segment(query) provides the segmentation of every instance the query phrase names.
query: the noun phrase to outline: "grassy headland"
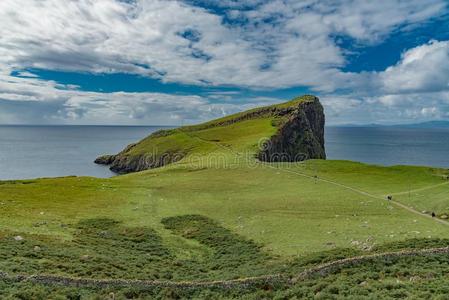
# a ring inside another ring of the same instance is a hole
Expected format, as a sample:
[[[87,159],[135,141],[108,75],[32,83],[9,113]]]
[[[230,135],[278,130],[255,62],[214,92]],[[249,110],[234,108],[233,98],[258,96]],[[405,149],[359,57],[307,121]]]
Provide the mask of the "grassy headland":
[[[402,249],[448,246],[449,226],[427,216],[431,211],[440,216],[449,213],[447,170],[410,166],[383,167],[345,161],[310,160],[291,162],[260,162],[256,154],[286,125],[285,115],[277,112],[297,109],[298,105],[315,100],[309,96],[279,105],[250,111],[195,126],[190,126],[154,134],[125,151],[129,157],[151,156],[151,161],[165,153],[180,154],[179,158],[153,169],[106,179],[71,177],[0,182],[0,271],[10,274],[44,274],[100,279],[217,280],[230,279],[278,273],[295,274],[310,266],[335,259],[368,253]],[[448,262],[447,254],[425,258],[406,258],[389,261],[378,260],[345,269],[326,278],[313,278],[288,286],[260,286],[243,291],[238,288],[225,291],[199,289],[188,292],[167,288],[160,288],[147,291],[128,289],[81,289],[54,287],[30,283],[3,284],[0,296],[45,299],[43,295],[66,296],[104,297],[113,292],[124,298],[149,297],[238,297],[244,294],[249,298],[274,297],[353,296],[357,298],[370,296],[364,292],[368,285],[372,296],[384,297],[385,289],[391,289],[393,295],[426,295],[430,288],[427,278],[434,278],[434,291],[445,292],[440,286],[448,281],[443,275]],[[415,209],[415,213],[386,200],[386,195],[392,195],[394,201]]]

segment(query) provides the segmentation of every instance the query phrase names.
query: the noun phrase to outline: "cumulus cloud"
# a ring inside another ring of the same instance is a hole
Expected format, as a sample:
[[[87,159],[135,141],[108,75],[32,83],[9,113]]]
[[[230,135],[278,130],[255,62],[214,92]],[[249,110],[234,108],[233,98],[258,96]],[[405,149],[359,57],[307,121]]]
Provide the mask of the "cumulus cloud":
[[[125,92],[105,93],[81,91],[70,86],[62,85],[52,81],[40,80],[31,74],[25,78],[16,77],[0,73],[0,124],[23,123],[37,124],[42,123],[91,124],[152,124],[169,125],[204,121],[210,118],[220,117],[240,110],[262,105],[267,103],[266,99],[258,99],[249,103],[241,104],[230,102],[218,104],[210,103],[208,98],[195,95],[176,95],[160,93],[135,93]],[[279,99],[272,99],[273,103]]]
[[[177,1],[163,1],[157,0],[128,2],[109,0],[85,1],[74,1],[46,0],[42,1],[26,0],[22,2],[11,0],[0,1],[0,61],[12,67],[29,67],[77,71],[102,72],[119,72],[134,73],[159,78],[166,81],[201,84],[207,82],[225,83],[225,78],[232,80],[232,73],[241,68],[243,72],[254,69],[261,58],[257,51],[252,51],[250,43],[244,40],[236,30],[229,29],[221,24],[221,17],[207,12],[203,9],[190,6]],[[193,41],[182,34],[190,30],[200,33],[199,40]],[[221,69],[224,73],[224,78],[219,75]]]
[[[372,41],[384,36],[401,25],[419,22],[440,14],[446,4],[441,0],[423,0],[402,1],[398,0],[366,1],[300,1],[278,0],[261,3],[255,0],[251,7],[247,1],[227,1],[213,3],[238,13],[241,20],[234,25],[223,22],[224,16],[215,14],[204,8],[177,1],[165,0],[142,0],[138,1],[92,0],[75,1],[47,0],[38,1],[30,0],[2,0],[0,4],[0,62],[16,68],[33,67],[39,68],[97,72],[128,72],[159,78],[164,81],[200,84],[247,86],[273,88],[306,85],[324,88],[337,71],[345,62],[342,52],[333,39],[336,34],[342,34],[361,40]],[[196,38],[190,38],[193,32]]]
[[[352,123],[361,124],[379,123],[384,124],[392,124],[422,122],[430,120],[437,120],[449,118],[449,91],[443,91],[441,92],[411,93],[403,94],[390,94],[375,96],[363,96],[350,94],[346,96],[332,95],[325,95],[322,97],[326,112],[333,125],[340,124],[348,124]]]
[[[449,90],[449,41],[431,41],[430,43],[411,49],[403,53],[400,61],[395,65],[388,68],[378,76],[382,82],[385,92],[396,93],[431,92]]]
[[[328,113],[334,123],[389,123],[416,122],[437,119],[449,119],[449,41],[437,41],[433,40],[426,44],[410,49],[401,54],[401,58],[395,65],[391,66],[380,72],[344,73],[339,73],[333,82],[345,87],[350,87],[350,91],[345,95],[326,94],[324,98]]]
[[[347,73],[340,70],[347,64],[345,50],[337,41],[338,36],[348,37],[356,43],[377,44],[394,32],[444,14],[447,10],[446,0],[380,0],[376,1],[332,0],[275,0],[271,1],[253,0],[191,0],[185,1],[163,0],[82,0],[72,1],[50,0],[1,0],[0,5],[0,106],[3,110],[0,121],[8,122],[19,118],[13,107],[20,111],[26,104],[31,109],[48,112],[39,114],[23,114],[33,118],[41,118],[49,121],[74,122],[163,123],[178,123],[182,119],[195,121],[214,117],[262,103],[270,103],[278,99],[252,99],[242,104],[231,101],[235,96],[220,94],[200,96],[196,95],[185,96],[156,93],[97,93],[81,91],[76,87],[42,80],[26,70],[31,68],[96,73],[128,73],[151,77],[166,82],[213,86],[227,85],[257,89],[283,88],[305,86],[323,94],[328,113],[337,120],[355,118],[347,112],[375,118],[382,113],[392,117],[387,107],[401,107],[417,97],[432,93],[425,99],[434,99],[412,109],[420,113],[414,116],[444,116],[444,101],[432,98],[448,90],[448,42],[432,42],[404,52],[399,62],[382,72]]]

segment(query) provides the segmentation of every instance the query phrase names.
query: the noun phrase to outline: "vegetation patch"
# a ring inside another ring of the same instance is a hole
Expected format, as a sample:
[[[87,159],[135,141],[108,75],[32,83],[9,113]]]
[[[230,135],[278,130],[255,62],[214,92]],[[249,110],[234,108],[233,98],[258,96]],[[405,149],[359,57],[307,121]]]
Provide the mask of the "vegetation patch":
[[[181,280],[218,279],[228,279],[267,274],[275,264],[268,255],[261,251],[260,246],[233,233],[207,218],[199,216],[184,216],[164,219],[164,225],[186,238],[196,240],[213,250],[205,257],[178,258],[173,251],[165,246],[161,237],[155,230],[147,227],[128,227],[113,219],[105,218],[85,219],[73,226],[73,240],[66,241],[38,235],[17,235],[11,232],[4,232],[0,237],[0,271],[10,274],[45,274],[97,279]]]
[[[295,298],[302,299],[364,299],[439,298],[443,299],[448,292],[446,271],[449,266],[449,258],[446,247],[444,251],[427,251],[428,255],[410,255],[411,251],[402,255],[390,255],[372,256],[372,259],[360,260],[353,264],[346,264],[329,272],[313,274],[293,281],[283,280],[276,280],[276,276],[269,280],[242,280],[240,284],[196,284],[185,281],[174,284],[159,284],[151,283],[139,285],[134,284],[128,285],[112,280],[110,284],[74,287],[64,286],[64,281],[56,285],[26,282],[18,283],[14,281],[0,281],[0,296],[4,299],[48,299],[48,297],[66,299],[178,299],[182,298],[209,299],[291,299]],[[417,245],[421,246],[429,242],[416,240],[403,244],[408,248]],[[433,240],[430,244],[443,245],[446,241]],[[335,256],[335,252],[328,252],[322,256],[328,258]],[[292,264],[288,268],[295,268]]]
[[[269,268],[271,257],[261,250],[261,246],[250,240],[236,234],[221,226],[216,222],[204,216],[198,215],[184,215],[162,219],[162,222],[166,228],[171,230],[176,234],[180,235],[188,239],[193,239],[211,248],[213,253],[206,263],[208,269],[217,271],[221,273],[233,274],[235,278],[241,277],[241,274],[248,274],[249,269],[252,275],[261,274]]]
[[[43,236],[33,235],[15,236],[11,234],[3,236],[0,240],[0,270],[6,272],[15,274],[19,273],[28,274],[62,274],[79,277],[100,278],[127,278],[156,279],[163,278],[168,279],[172,278],[170,270],[175,268],[173,261],[174,257],[168,249],[163,246],[161,237],[152,229],[141,227],[125,227],[113,220],[105,218],[99,219],[84,220],[75,226],[75,233],[72,241],[62,241]]]

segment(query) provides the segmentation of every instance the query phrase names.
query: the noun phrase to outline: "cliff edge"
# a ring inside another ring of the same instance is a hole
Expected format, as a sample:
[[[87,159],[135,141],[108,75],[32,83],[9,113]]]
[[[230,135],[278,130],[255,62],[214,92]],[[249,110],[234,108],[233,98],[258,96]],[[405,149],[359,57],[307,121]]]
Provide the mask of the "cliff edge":
[[[221,147],[233,151],[252,155],[262,161],[273,162],[290,162],[311,159],[326,159],[324,144],[324,130],[325,118],[323,108],[318,98],[309,94],[284,103],[257,108],[193,126],[186,126],[174,129],[158,131],[137,143],[128,146],[118,154],[99,156],[94,163],[109,165],[111,170],[121,174],[140,171],[160,167],[183,160],[192,155],[203,156],[216,151]]]

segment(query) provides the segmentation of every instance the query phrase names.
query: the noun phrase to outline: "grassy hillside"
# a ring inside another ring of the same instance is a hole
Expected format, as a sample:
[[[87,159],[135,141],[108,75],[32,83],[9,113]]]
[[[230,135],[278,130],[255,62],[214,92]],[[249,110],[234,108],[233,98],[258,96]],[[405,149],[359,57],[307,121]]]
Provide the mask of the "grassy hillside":
[[[217,126],[200,129],[192,129],[195,127],[186,127],[173,130],[167,135],[158,136],[158,134],[149,136],[140,142],[128,152],[131,155],[138,155],[158,151],[158,153],[175,152],[181,152],[189,155],[193,155],[197,154],[202,155],[217,151],[223,152],[222,149],[213,143],[218,142],[242,151],[247,150],[255,153],[257,149],[257,141],[262,138],[271,136],[275,132],[276,128],[273,124],[273,118],[267,117],[247,120],[225,126]],[[188,156],[184,158],[187,160]]]
[[[297,119],[304,123],[305,136],[304,141],[294,139],[289,143],[306,152],[321,145],[314,146],[311,142],[315,140],[314,135],[321,134],[310,124],[312,116],[305,115],[304,111],[307,109],[318,115],[322,115],[322,109],[321,105],[316,97],[306,95],[285,103],[258,108],[193,126],[186,126],[169,130],[163,130],[156,132],[135,144],[130,145],[117,155],[107,155],[99,157],[95,162],[110,165],[112,170],[119,173],[127,173],[160,167],[175,162],[184,162],[217,152],[225,156],[229,154],[229,149],[239,152],[249,157],[255,157],[261,150],[261,141],[269,140],[278,133],[289,123]],[[308,144],[306,149],[302,149],[302,144]],[[309,157],[316,158],[316,154],[312,153]],[[324,116],[323,123],[316,126],[324,127]],[[323,140],[322,136],[317,139]],[[320,151],[324,153],[324,148]]]
[[[72,277],[174,280],[219,280],[280,273],[294,275],[305,268],[325,261],[362,254],[407,248],[446,246],[449,238],[449,225],[418,213],[424,210],[442,215],[449,212],[447,170],[409,166],[383,167],[345,161],[310,160],[303,162],[266,163],[258,161],[254,154],[258,149],[260,140],[275,134],[277,126],[272,117],[242,118],[236,115],[216,121],[172,131],[143,140],[129,151],[137,154],[150,151],[153,147],[175,149],[189,154],[184,159],[160,168],[106,179],[83,177],[72,177],[0,182],[0,272],[11,274],[52,274]],[[448,262],[445,255],[426,258],[407,258],[387,262],[380,260],[348,268],[324,278],[311,278],[291,286],[260,286],[243,291],[237,288],[224,291],[213,289],[196,289],[190,294],[174,289],[160,287],[147,292],[131,288],[81,289],[54,287],[30,283],[0,283],[0,298],[46,299],[45,295],[79,297],[107,296],[111,291],[123,298],[210,297],[237,297],[243,293],[249,298],[272,297],[295,297],[368,296],[364,291],[367,285],[374,296],[383,297],[387,288],[395,295],[424,296],[432,290],[426,278],[433,278],[434,292],[445,293],[438,287],[447,281],[443,275]],[[409,210],[385,199],[392,194],[393,200],[417,211]],[[419,278],[414,285],[409,279],[415,276]],[[237,118],[239,122],[228,121]]]

